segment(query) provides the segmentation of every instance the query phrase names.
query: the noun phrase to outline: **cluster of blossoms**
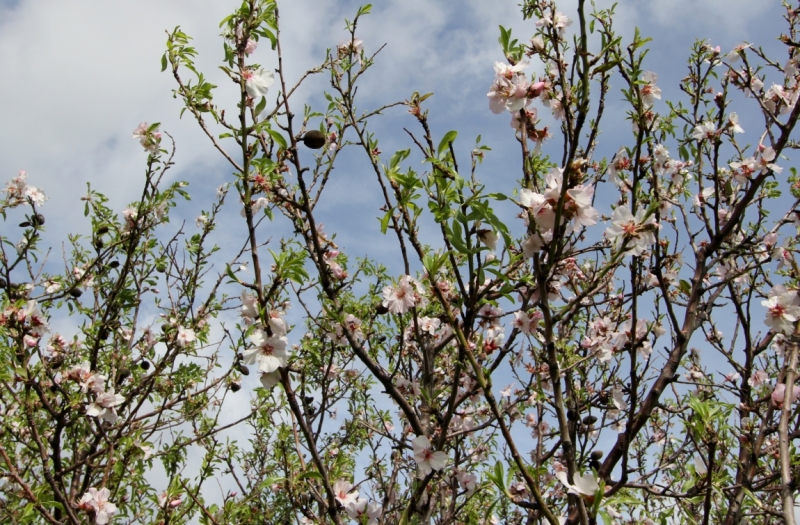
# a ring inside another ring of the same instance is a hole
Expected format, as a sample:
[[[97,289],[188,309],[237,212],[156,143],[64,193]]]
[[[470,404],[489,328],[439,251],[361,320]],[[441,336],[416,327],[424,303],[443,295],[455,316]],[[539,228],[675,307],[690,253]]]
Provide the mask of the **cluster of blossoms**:
[[[501,347],[505,338],[504,328],[501,322],[501,318],[503,315],[503,310],[499,307],[488,304],[481,307],[478,312],[478,316],[480,320],[480,325],[483,329],[482,340],[482,350],[487,356]]]
[[[800,97],[800,83],[798,83],[798,58],[794,55],[785,63],[784,70],[785,85],[774,84],[764,92],[764,81],[751,69],[738,69],[730,68],[727,73],[727,78],[732,84],[746,93],[760,98],[765,108],[774,115],[786,114],[792,111]],[[752,46],[749,44],[739,44],[727,56],[730,62],[737,62],[747,48]]]
[[[362,320],[352,314],[348,314],[345,319],[345,324],[348,330],[352,333],[355,338],[359,340],[364,338],[364,334],[361,330]],[[340,324],[336,324],[334,333],[329,333],[328,335],[329,339],[333,340],[338,344],[347,344],[347,339],[345,335],[345,328]]]
[[[95,395],[95,401],[87,405],[85,413],[89,416],[96,417],[101,420],[112,425],[117,421],[118,416],[115,408],[125,402],[124,396],[115,392],[113,386],[107,390],[105,385],[107,377],[91,370],[90,362],[86,361],[81,364],[77,365],[63,376],[62,380],[71,380],[79,383],[82,392],[87,394],[91,393]]]
[[[538,193],[524,187],[520,192],[520,204],[529,210],[529,214],[524,217],[527,222],[528,216],[532,217],[537,227],[537,232],[526,240],[523,244],[523,250],[526,254],[537,251],[552,237],[552,232],[555,226],[558,205],[562,194],[563,177],[564,169],[557,167],[551,169],[546,178],[547,187],[543,193]],[[582,226],[591,226],[597,224],[599,213],[592,206],[594,187],[579,184],[566,190],[563,204],[560,213],[560,224],[569,223],[567,233],[577,230]]]
[[[31,203],[37,206],[42,206],[46,198],[43,192],[39,189],[27,183],[27,174],[25,170],[20,170],[17,176],[7,183],[6,188],[2,191],[7,194],[6,203],[2,206],[12,207],[12,208],[22,204]]]
[[[758,147],[758,153],[754,158],[753,156],[745,158],[740,161],[734,161],[729,164],[733,172],[733,176],[735,181],[743,185],[754,176],[769,170],[775,173],[782,173],[782,168],[775,164],[776,153],[772,147],[765,147],[762,145]]]
[[[590,324],[581,346],[592,351],[600,362],[608,362],[614,354],[621,351],[629,344],[636,344],[639,352],[646,360],[652,352],[652,344],[645,339],[650,331],[647,320],[638,319],[634,330],[630,318],[616,327],[608,316],[601,316],[594,319]],[[657,336],[663,335],[664,331],[663,327],[656,325],[653,330]]]
[[[365,498],[361,498],[358,490],[353,490],[353,485],[347,481],[339,478],[332,486],[336,500],[343,506],[345,511],[351,519],[360,522],[364,516],[367,516],[367,525],[377,525],[383,512],[383,508],[381,504],[377,502],[370,502]]]
[[[268,329],[258,324],[249,337],[252,346],[243,352],[243,359],[246,364],[258,364],[261,382],[264,387],[269,389],[280,381],[280,374],[279,369],[288,366],[288,355],[286,349],[288,342],[288,326],[281,312],[270,310],[268,320]],[[259,316],[257,298],[243,291],[242,296],[242,316],[247,324],[258,323]]]
[[[28,300],[23,307],[10,306],[0,313],[0,327],[12,327],[23,335],[23,342],[27,348],[31,348],[36,347],[39,343],[41,337],[49,331],[48,322],[40,310],[38,304],[35,300]]]
[[[117,506],[109,501],[110,493],[108,488],[97,489],[92,487],[82,496],[77,507],[84,511],[93,513],[96,525],[106,525],[117,511]]]
[[[147,153],[155,153],[159,147],[162,139],[162,135],[158,128],[158,124],[150,125],[146,122],[142,122],[133,132],[132,138],[139,140],[141,145]]]
[[[324,255],[326,263],[334,279],[338,280],[342,280],[346,279],[348,275],[347,271],[343,269],[341,265],[335,260],[338,256],[340,252],[337,250],[327,250]]]
[[[510,65],[496,62],[494,66],[496,77],[487,95],[490,109],[493,113],[498,114],[508,111],[512,114],[511,126],[518,131],[525,129],[528,138],[536,143],[538,149],[545,139],[551,137],[546,128],[540,130],[536,128],[537,118],[537,112],[535,108],[528,108],[532,101],[543,94],[547,87],[547,82],[539,81],[531,83],[522,71],[530,64],[526,61],[522,61],[516,64]]]

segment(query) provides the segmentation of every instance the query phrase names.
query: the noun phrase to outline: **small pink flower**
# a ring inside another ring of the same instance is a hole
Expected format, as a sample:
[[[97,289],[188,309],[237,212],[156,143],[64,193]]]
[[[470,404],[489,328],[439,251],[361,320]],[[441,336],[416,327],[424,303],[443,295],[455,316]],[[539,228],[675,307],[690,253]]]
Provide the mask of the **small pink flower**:
[[[414,457],[420,473],[423,477],[429,474],[433,471],[438,471],[443,469],[447,460],[447,455],[442,451],[433,451],[432,446],[429,440],[425,435],[415,437],[412,441],[412,447],[414,451]]]
[[[761,386],[761,385],[766,383],[769,379],[769,375],[763,370],[758,370],[749,378],[748,383],[750,386],[755,387]]]

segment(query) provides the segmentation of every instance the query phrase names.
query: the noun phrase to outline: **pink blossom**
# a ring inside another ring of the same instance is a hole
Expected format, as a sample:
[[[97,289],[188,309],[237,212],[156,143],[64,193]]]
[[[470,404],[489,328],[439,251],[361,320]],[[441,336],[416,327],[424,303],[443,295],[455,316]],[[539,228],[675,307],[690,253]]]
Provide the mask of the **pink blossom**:
[[[769,376],[766,371],[762,370],[756,370],[753,374],[748,380],[748,384],[753,387],[757,387],[763,385],[769,380]]]
[[[274,82],[274,76],[273,72],[262,68],[257,70],[246,69],[242,71],[242,77],[245,81],[245,89],[248,95],[254,99],[259,99],[267,94],[269,88]]]
[[[573,475],[574,484],[568,482],[568,473],[562,470],[555,473],[555,475],[568,490],[568,494],[574,494],[580,496],[594,496],[599,489],[599,483],[593,474],[589,473],[580,476],[576,474]]]
[[[793,385],[792,394],[787,396],[786,389],[786,385],[783,383],[777,383],[771,395],[771,402],[773,407],[778,409],[782,408],[785,401],[789,396],[791,404],[792,403],[796,402],[800,396],[800,385]]]
[[[92,487],[82,496],[79,502],[79,506],[82,510],[94,512],[96,525],[106,525],[110,519],[117,511],[117,507],[108,500],[110,493],[109,489],[105,488],[97,489]]]
[[[418,467],[420,475],[424,477],[434,471],[438,471],[443,469],[447,460],[447,455],[442,451],[433,451],[432,446],[427,436],[421,435],[412,440],[412,446],[414,453],[414,457]]]
[[[243,290],[241,295],[242,301],[242,305],[241,314],[247,324],[254,322],[259,317],[258,309],[257,296],[254,294],[249,294]]]
[[[661,99],[661,89],[655,85],[658,79],[657,73],[652,72],[644,72],[640,78],[643,83],[640,87],[643,102],[647,107],[651,107],[654,103],[654,99]]]
[[[150,130],[150,127],[147,122],[142,122],[133,132],[132,137],[139,140],[142,147],[149,153],[155,153],[158,149],[162,138],[162,134],[158,129]]]
[[[474,492],[477,486],[477,476],[473,473],[459,472],[457,476],[458,481],[461,488],[466,490],[467,494],[470,495]]]
[[[345,507],[356,502],[359,496],[358,490],[352,491],[353,485],[347,481],[339,478],[332,486],[336,499]]]
[[[182,348],[188,346],[192,342],[196,340],[196,335],[194,330],[180,326],[179,325],[178,332],[176,338],[176,342],[178,346]]]
[[[550,26],[556,29],[559,36],[564,36],[565,28],[572,25],[572,20],[567,17],[563,12],[557,12],[552,16],[545,15],[542,19],[537,20],[536,26],[540,28]]]
[[[279,336],[275,335],[269,336],[261,329],[257,329],[248,337],[254,345],[243,352],[245,364],[251,364],[258,363],[260,372],[267,373],[275,372],[278,368],[287,366],[288,362],[288,357],[285,350],[289,340],[284,336]]]
[[[707,120],[695,126],[693,135],[692,135],[694,139],[699,141],[706,140],[711,140],[715,139],[717,135],[716,126],[713,121]]]
[[[120,394],[116,394],[112,387],[108,391],[98,394],[95,402],[89,405],[86,410],[86,414],[90,416],[95,416],[111,424],[116,423],[117,416],[115,407],[123,403],[126,399]]]
[[[657,225],[655,218],[652,214],[645,218],[645,210],[640,209],[634,217],[629,208],[624,206],[619,206],[612,212],[612,224],[605,232],[607,238],[614,243],[617,249],[625,245],[625,253],[630,255],[641,256],[645,250],[656,242],[655,236],[653,232]]]
[[[797,305],[798,301],[798,297],[796,292],[790,292],[778,295],[772,295],[767,299],[762,301],[762,305],[767,309],[767,316],[764,323],[778,332],[789,334],[793,332],[794,328],[794,324],[800,317],[800,306]]]
[[[405,313],[411,308],[422,302],[422,292],[421,287],[418,282],[408,275],[403,275],[396,286],[386,286],[383,290],[383,306],[388,308],[389,312],[401,314]]]
[[[276,370],[268,373],[261,373],[259,378],[263,388],[270,391],[272,387],[280,383],[280,371]]]

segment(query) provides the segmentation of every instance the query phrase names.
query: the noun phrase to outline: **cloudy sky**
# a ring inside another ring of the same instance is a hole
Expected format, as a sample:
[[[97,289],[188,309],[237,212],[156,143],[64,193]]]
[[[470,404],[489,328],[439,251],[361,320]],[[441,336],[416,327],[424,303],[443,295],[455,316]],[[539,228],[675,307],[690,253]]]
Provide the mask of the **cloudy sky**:
[[[192,193],[228,181],[230,173],[189,118],[178,120],[179,102],[170,96],[175,84],[168,73],[160,73],[160,58],[164,49],[165,31],[179,25],[192,37],[200,54],[198,65],[220,87],[219,103],[231,90],[217,68],[222,55],[218,23],[237,2],[218,0],[145,0],[112,2],[39,0],[0,0],[0,70],[4,79],[0,107],[0,176],[7,181],[21,169],[27,170],[32,184],[43,187],[52,198],[46,207],[61,218],[60,225],[80,227],[82,207],[79,200],[88,181],[120,208],[133,198],[141,184],[145,156],[130,133],[140,121],[158,122],[178,140],[177,166],[172,176],[190,181]],[[513,139],[507,117],[490,114],[485,97],[492,79],[494,61],[503,59],[497,43],[498,24],[514,28],[516,36],[525,41],[533,31],[533,21],[522,21],[515,0],[499,2],[410,0],[376,3],[359,32],[368,52],[387,44],[361,90],[363,108],[406,98],[414,91],[436,93],[429,103],[434,133],[458,129],[465,148],[480,134],[498,153],[487,160],[486,176],[496,176],[495,171],[516,173],[518,166],[504,160],[503,152],[513,152]],[[774,46],[774,27],[780,27],[780,3],[776,0],[754,2],[743,0],[653,0],[646,2],[624,0],[618,4],[616,23],[623,35],[631,35],[635,25],[654,38],[648,67],[659,74],[665,94],[676,93],[676,84],[683,75],[689,46],[695,38],[706,38],[726,51],[743,40]],[[281,3],[285,61],[290,79],[322,61],[326,50],[345,38],[343,18],[352,18],[359,3],[349,0],[294,0]],[[378,125],[383,152],[410,146],[402,128],[415,125],[401,107],[385,115]],[[366,205],[373,189],[362,183],[363,195],[352,191],[351,174],[343,175],[332,188],[329,205],[333,209],[347,201]],[[295,105],[308,101],[320,108],[327,80],[321,76],[307,83]],[[252,58],[267,65],[274,64],[274,54],[263,44]],[[560,3],[563,12],[573,13],[575,0]],[[597,7],[606,7],[612,2],[601,0]]]
[[[229,167],[218,157],[190,118],[179,119],[180,103],[172,97],[173,78],[159,69],[167,31],[179,25],[193,38],[200,55],[196,64],[220,88],[217,103],[233,107],[222,99],[233,91],[217,68],[222,57],[219,21],[240,2],[233,0],[123,0],[104,2],[84,0],[0,0],[0,185],[25,168],[32,184],[43,188],[50,198],[43,211],[59,218],[48,223],[49,236],[55,241],[68,231],[88,233],[80,199],[88,183],[111,198],[112,205],[119,211],[136,198],[143,181],[145,154],[130,134],[140,121],[159,122],[178,142],[174,178],[190,181],[189,191],[198,198],[177,212],[191,222],[216,187],[231,180]],[[485,96],[492,81],[494,61],[503,59],[497,40],[499,24],[514,28],[515,36],[526,41],[534,31],[534,20],[522,21],[516,0],[406,0],[377,2],[358,32],[368,53],[386,45],[359,93],[363,110],[409,97],[413,91],[436,93],[427,104],[434,133],[439,136],[451,129],[460,130],[459,144],[467,153],[479,133],[492,148],[480,176],[503,183],[509,193],[520,170],[508,116],[492,115]],[[628,42],[636,26],[653,39],[645,68],[657,72],[665,98],[678,96],[677,84],[684,75],[688,51],[694,39],[706,39],[726,52],[744,40],[780,52],[775,29],[783,27],[779,0],[620,0],[615,23]],[[326,51],[345,38],[343,18],[352,18],[360,2],[350,0],[289,0],[280,3],[286,68],[289,78],[296,78],[322,61]],[[320,211],[328,233],[337,233],[340,246],[357,256],[388,241],[378,235],[376,185],[363,164],[346,160],[347,169],[338,171]],[[415,129],[413,120],[402,107],[393,109],[375,124],[383,152],[412,147],[402,128]],[[612,154],[623,143],[617,133],[627,132],[617,85],[609,92],[609,127],[602,138],[602,151]],[[325,77],[311,78],[299,93],[294,108],[309,103],[324,111]],[[275,55],[264,43],[253,56],[253,60],[274,68]],[[562,10],[574,19],[575,0],[559,2]],[[610,7],[611,1],[597,0],[598,8]],[[238,216],[238,206],[232,198],[232,216]]]

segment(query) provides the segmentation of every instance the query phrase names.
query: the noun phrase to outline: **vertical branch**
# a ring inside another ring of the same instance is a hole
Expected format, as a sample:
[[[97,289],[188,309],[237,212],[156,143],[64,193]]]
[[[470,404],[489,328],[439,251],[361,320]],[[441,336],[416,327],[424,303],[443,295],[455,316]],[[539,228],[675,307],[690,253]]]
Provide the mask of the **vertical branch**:
[[[792,479],[791,458],[789,450],[790,440],[788,429],[789,418],[791,414],[794,400],[794,383],[796,379],[797,371],[798,351],[800,344],[798,335],[793,335],[789,340],[790,355],[784,381],[785,385],[784,397],[778,431],[779,435],[779,444],[781,479],[780,494],[785,525],[795,525],[794,510],[794,492]]]

